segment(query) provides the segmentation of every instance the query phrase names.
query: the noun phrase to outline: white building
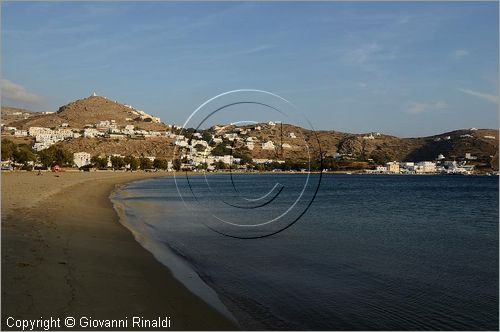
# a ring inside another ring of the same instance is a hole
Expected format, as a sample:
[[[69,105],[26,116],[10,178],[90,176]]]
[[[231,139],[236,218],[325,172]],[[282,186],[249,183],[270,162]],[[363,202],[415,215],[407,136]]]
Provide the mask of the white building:
[[[228,141],[233,141],[238,138],[238,134],[236,133],[227,133],[223,135],[224,138],[230,140]]]
[[[265,150],[274,150],[275,148],[275,146],[273,142],[272,141],[268,141],[263,143],[262,144],[262,149]]]
[[[102,135],[103,134],[96,129],[94,128],[85,128],[83,134],[84,137],[87,138],[92,138],[97,137]]]
[[[59,140],[63,140],[67,138],[73,138],[73,134],[72,130],[68,129],[60,129],[53,131],[53,132],[52,136]]]
[[[90,153],[84,152],[78,152],[73,154],[73,161],[77,168],[78,167],[79,168],[83,166],[89,165],[91,162],[91,157]]]
[[[418,173],[435,173],[436,171],[436,165],[434,162],[428,161],[421,161],[423,162],[418,162],[415,167],[415,172]]]
[[[50,128],[40,127],[30,127],[28,130],[29,136],[36,136],[40,134],[52,134],[52,130]]]
[[[387,162],[386,164],[386,168],[387,172],[392,173],[399,174],[400,172],[400,166],[398,162],[394,161],[392,162]]]
[[[266,164],[274,162],[274,160],[270,159],[262,159],[257,158],[253,159],[253,161],[255,164]]]
[[[294,139],[297,138],[294,132],[290,132],[288,136],[290,136],[288,137]]]
[[[474,156],[470,153],[466,153],[465,155],[465,159],[472,160],[476,160],[477,158],[477,156]]]
[[[33,149],[36,151],[40,151],[49,148],[52,144],[53,143],[45,142],[35,142],[33,146]]]
[[[189,141],[177,139],[174,144],[177,146],[183,147],[187,147],[189,145],[188,142]]]
[[[15,130],[14,135],[15,136],[20,137],[24,137],[28,136],[28,131],[26,130]]]

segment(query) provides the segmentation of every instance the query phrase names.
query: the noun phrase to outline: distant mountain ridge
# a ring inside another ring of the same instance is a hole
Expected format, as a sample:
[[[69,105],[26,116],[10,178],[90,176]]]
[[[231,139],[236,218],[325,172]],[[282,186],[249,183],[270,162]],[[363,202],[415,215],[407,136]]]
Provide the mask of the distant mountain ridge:
[[[401,138],[381,133],[372,133],[356,134],[323,130],[315,132],[289,124],[275,125],[259,123],[260,130],[251,130],[249,125],[249,133],[239,136],[243,140],[253,137],[256,141],[255,148],[250,151],[252,158],[273,159],[308,160],[308,150],[306,145],[310,147],[309,153],[313,158],[321,150],[323,157],[352,159],[370,161],[381,163],[389,160],[410,161],[434,160],[441,154],[452,160],[465,158],[466,153],[474,157],[475,162],[491,165],[494,169],[498,169],[499,132],[494,129],[462,129],[426,137],[408,138]],[[94,125],[101,121],[114,120],[120,128],[130,124],[137,128],[147,130],[168,131],[173,130],[165,124],[152,122],[153,117],[126,105],[98,96],[91,96],[61,106],[57,112],[50,114],[33,113],[27,110],[20,110],[2,106],[2,122],[13,113],[21,112],[21,118],[10,119],[9,125],[20,129],[27,129],[32,126],[55,128],[65,123],[70,128],[82,129],[87,125]],[[155,138],[130,138],[118,140],[99,138],[77,138],[66,140],[57,144],[73,152],[85,151],[94,155],[103,154],[151,155],[166,158],[173,157],[175,138],[163,136]],[[212,134],[221,136],[235,130],[235,126],[227,125],[221,130],[207,130]],[[263,144],[269,141],[274,143],[275,149],[264,149]]]

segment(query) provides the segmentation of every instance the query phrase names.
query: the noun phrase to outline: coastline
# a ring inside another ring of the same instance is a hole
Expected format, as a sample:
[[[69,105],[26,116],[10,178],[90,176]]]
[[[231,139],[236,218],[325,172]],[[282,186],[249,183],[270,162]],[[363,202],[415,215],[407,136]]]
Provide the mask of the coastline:
[[[239,327],[189,291],[181,282],[176,279],[171,271],[158,261],[135,240],[133,234],[120,223],[109,197],[118,185],[139,180],[169,175],[168,173],[80,172],[45,173],[41,176],[28,172],[2,173],[2,329],[9,329],[5,321],[10,315],[16,319],[34,319],[54,317],[91,317],[95,319],[122,319],[126,317],[139,316],[149,319],[169,316],[172,330],[233,330]]]
[[[140,229],[146,230],[149,226],[141,220],[137,219],[135,223],[130,220],[127,216],[126,209],[127,209],[126,202],[122,199],[126,191],[125,187],[133,183],[139,183],[151,179],[140,179],[125,183],[116,185],[109,197],[118,216],[118,221],[133,234],[136,241],[145,249],[153,255],[155,259],[167,267],[175,278],[179,281],[190,291],[216,310],[225,317],[237,324],[237,320],[224,304],[223,304],[215,290],[208,285],[188,262],[165,243],[161,241],[157,241],[153,235],[149,236],[145,232],[141,232]]]

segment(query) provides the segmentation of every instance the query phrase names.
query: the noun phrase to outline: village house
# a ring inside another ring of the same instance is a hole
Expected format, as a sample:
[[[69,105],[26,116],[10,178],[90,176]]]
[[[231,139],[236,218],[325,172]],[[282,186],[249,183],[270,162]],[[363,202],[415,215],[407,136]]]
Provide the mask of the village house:
[[[398,162],[394,161],[392,162],[387,162],[386,165],[387,172],[392,173],[399,174],[400,172],[400,166]]]
[[[96,129],[94,128],[86,128],[83,133],[83,137],[88,138],[92,138],[100,136],[102,136],[102,133]]]
[[[91,157],[90,153],[84,152],[78,152],[73,154],[73,162],[75,166],[79,168],[90,164],[91,162]]]
[[[28,136],[28,131],[26,130],[15,130],[14,132],[14,136],[19,137],[24,137]]]
[[[238,139],[238,134],[236,133],[227,133],[223,135],[224,138],[230,141],[235,141],[233,140]]]
[[[465,159],[472,160],[476,160],[477,158],[477,156],[474,156],[470,153],[466,153],[465,155]]]
[[[30,127],[28,130],[29,136],[33,136],[34,137],[41,134],[52,134],[52,129],[43,127]]]
[[[275,148],[275,146],[273,142],[272,141],[268,141],[263,143],[262,144],[262,149],[265,150],[274,150]]]
[[[418,162],[415,167],[415,171],[417,174],[422,173],[435,173],[436,171],[436,165],[434,162],[428,161],[420,161],[422,162]]]
[[[253,150],[255,146],[255,143],[252,137],[248,137],[246,140],[245,144],[246,146],[249,150]]]

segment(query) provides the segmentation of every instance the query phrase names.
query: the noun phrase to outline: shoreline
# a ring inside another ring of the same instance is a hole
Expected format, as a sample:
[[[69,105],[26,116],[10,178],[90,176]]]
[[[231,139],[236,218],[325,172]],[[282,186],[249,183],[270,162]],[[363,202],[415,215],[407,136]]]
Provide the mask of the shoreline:
[[[122,319],[126,317],[139,316],[149,319],[169,316],[172,330],[233,330],[239,327],[193,294],[175,278],[171,271],[157,260],[135,240],[133,234],[119,222],[118,216],[109,197],[119,185],[149,178],[168,176],[166,172],[150,173],[100,172],[96,173],[80,172],[44,173],[42,177],[30,172],[2,173],[2,329],[9,329],[5,320],[11,316],[17,319],[36,319],[54,317],[91,317],[95,319]]]
[[[126,203],[121,199],[126,189],[123,189],[130,184],[144,182],[151,179],[140,179],[117,185],[110,195],[109,198],[118,216],[118,220],[120,224],[132,233],[135,239],[142,247],[153,255],[157,261],[164,265],[172,274],[181,283],[192,293],[219,312],[221,314],[236,324],[238,324],[237,320],[225,305],[224,305],[216,291],[206,283],[190,264],[171,248],[168,245],[154,239],[153,236],[147,236],[146,232],[143,233],[138,229],[147,228],[147,224],[143,223],[139,225],[134,224],[130,219],[126,217]],[[155,179],[160,179],[164,177],[155,177]]]

